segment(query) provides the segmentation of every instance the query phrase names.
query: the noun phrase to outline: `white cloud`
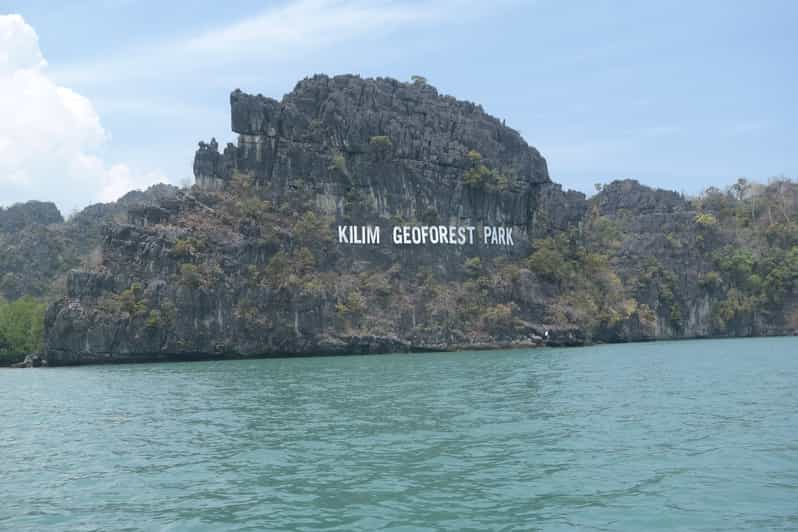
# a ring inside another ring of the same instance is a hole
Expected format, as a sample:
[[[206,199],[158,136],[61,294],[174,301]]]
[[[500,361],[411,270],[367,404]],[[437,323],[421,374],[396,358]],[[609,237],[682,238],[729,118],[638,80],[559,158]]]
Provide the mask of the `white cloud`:
[[[516,0],[496,0],[492,2],[481,2],[477,0],[449,0],[434,2],[367,0],[296,0],[272,7],[236,22],[193,35],[185,35],[174,39],[120,51],[101,60],[69,65],[57,71],[56,79],[69,83],[84,84],[98,84],[157,77],[162,78],[165,72],[172,76],[195,75],[202,70],[218,70],[220,64],[252,65],[304,58],[313,51],[323,50],[342,42],[351,42],[362,37],[425,24],[458,23],[480,17]]]
[[[26,24],[20,15],[16,15],[0,16],[0,73],[11,73],[17,70],[39,68],[46,66],[38,45],[38,37],[32,27]]]
[[[40,51],[35,30],[18,15],[0,15],[0,206],[30,199],[47,199],[55,201],[64,211],[93,202],[113,200],[131,189],[143,187],[166,179],[157,173],[136,174],[125,164],[107,164],[96,153],[109,138],[92,103],[86,98],[68,88],[57,85],[48,74],[47,65]]]
[[[276,9],[269,10],[244,21],[205,33],[181,43],[179,48],[194,53],[232,53],[249,50],[254,46],[279,52],[287,46],[303,49],[321,43],[344,38],[349,39],[360,34],[408,22],[418,22],[435,19],[438,14],[433,6],[419,4],[352,1],[346,2],[323,0],[301,0]]]

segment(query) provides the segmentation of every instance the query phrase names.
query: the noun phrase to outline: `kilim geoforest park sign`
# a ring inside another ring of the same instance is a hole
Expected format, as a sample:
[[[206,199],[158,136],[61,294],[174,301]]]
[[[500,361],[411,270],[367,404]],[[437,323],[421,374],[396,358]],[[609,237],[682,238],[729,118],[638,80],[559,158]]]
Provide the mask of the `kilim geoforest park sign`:
[[[390,232],[391,243],[398,245],[421,245],[425,244],[446,245],[473,245],[478,242],[484,245],[515,246],[512,236],[513,227],[485,226],[478,231],[476,226],[424,226],[393,226]],[[366,226],[346,225],[338,227],[338,242],[342,244],[369,245],[377,245],[381,243],[382,231],[380,226]]]

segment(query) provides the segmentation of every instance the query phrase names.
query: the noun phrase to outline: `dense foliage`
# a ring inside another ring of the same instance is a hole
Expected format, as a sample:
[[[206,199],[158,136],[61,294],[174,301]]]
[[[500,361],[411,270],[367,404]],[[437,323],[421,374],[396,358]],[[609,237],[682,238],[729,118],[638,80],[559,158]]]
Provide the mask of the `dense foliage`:
[[[722,244],[711,252],[712,270],[704,274],[703,283],[718,301],[713,308],[713,322],[717,330],[734,329],[752,320],[760,313],[783,309],[787,314],[784,318],[789,322],[796,321],[795,311],[783,305],[798,292],[798,206],[796,194],[798,187],[794,182],[781,178],[773,180],[766,186],[740,179],[725,192],[715,189],[708,189],[703,196],[694,202],[700,213],[697,220],[712,218],[717,221],[709,224],[708,236],[721,240]]]
[[[46,304],[29,297],[25,297],[12,302],[0,301],[0,364],[19,362],[28,354],[38,352],[42,349],[42,341],[43,323]]]

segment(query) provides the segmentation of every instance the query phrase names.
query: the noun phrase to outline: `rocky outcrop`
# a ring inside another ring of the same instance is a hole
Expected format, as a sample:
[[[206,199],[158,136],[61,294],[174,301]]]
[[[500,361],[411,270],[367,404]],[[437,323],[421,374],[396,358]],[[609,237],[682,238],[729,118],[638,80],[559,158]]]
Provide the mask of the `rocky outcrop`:
[[[70,269],[82,267],[91,268],[101,259],[102,228],[109,224],[130,222],[130,212],[167,200],[176,198],[177,188],[169,185],[156,185],[144,191],[131,191],[115,202],[94,204],[73,215],[65,222],[54,203],[44,202],[28,202],[0,210],[0,297],[12,300],[28,295],[38,298],[53,299],[64,295],[66,274]]]
[[[196,182],[199,187],[209,190],[220,190],[232,179],[236,166],[236,149],[234,145],[229,143],[223,153],[219,154],[218,143],[213,137],[209,143],[199,141],[199,147],[195,155],[193,170]]]
[[[230,97],[233,131],[239,134],[237,146],[228,145],[220,155],[215,140],[200,145],[195,157],[194,170],[198,186],[216,191],[237,172],[252,176],[268,198],[280,202],[300,188],[312,195],[312,200],[324,213],[340,217],[347,214],[347,200],[357,199],[359,220],[366,222],[379,218],[430,219],[442,224],[478,222],[516,226],[518,233],[526,234],[539,187],[550,182],[544,158],[514,131],[476,105],[440,95],[434,87],[423,83],[408,84],[385,78],[363,79],[357,76],[316,76],[302,81],[280,101],[235,90]],[[471,169],[475,178],[469,182],[463,176]]]
[[[44,367],[48,366],[48,362],[41,355],[37,353],[38,354],[30,354],[26,355],[22,361],[17,363],[12,364],[11,367],[18,368],[33,368]]]
[[[583,221],[588,211],[590,204],[583,193],[570,190],[563,191],[562,186],[554,183],[549,183],[541,186],[536,199],[536,209],[531,213],[530,224],[533,238],[541,238],[567,229],[576,226]]]
[[[63,219],[57,207],[51,202],[29,201],[29,202],[13,205],[7,208],[0,207],[0,232],[10,233],[21,230],[29,226],[34,225],[46,226],[46,225],[62,223]]]
[[[630,179],[613,181],[602,188],[593,201],[601,214],[616,214],[620,213],[641,214],[668,214],[692,209],[689,202],[679,194],[672,191],[652,188],[641,185],[638,181]]]
[[[798,206],[781,204],[787,220],[778,236],[779,253],[767,255],[771,241],[751,232],[748,241],[728,217],[739,211],[739,200],[724,195],[717,208],[629,180],[610,183],[591,199],[550,182],[544,158],[511,129],[474,104],[441,95],[428,84],[343,76],[305,79],[280,100],[233,91],[230,101],[233,129],[240,137],[220,153],[216,140],[200,144],[194,163],[196,185],[189,191],[166,190],[103,212],[107,223],[95,225],[99,252],[94,260],[66,275],[64,295],[49,307],[45,321],[45,357],[51,365],[156,360],[535,346],[727,335],[782,334],[798,328],[798,296],[793,283],[791,216]],[[512,228],[516,245],[395,245],[388,236],[377,245],[338,243],[337,225],[502,226]],[[740,273],[733,250],[742,245],[756,257],[738,259],[750,269]],[[761,279],[775,279],[783,295],[764,289]]]

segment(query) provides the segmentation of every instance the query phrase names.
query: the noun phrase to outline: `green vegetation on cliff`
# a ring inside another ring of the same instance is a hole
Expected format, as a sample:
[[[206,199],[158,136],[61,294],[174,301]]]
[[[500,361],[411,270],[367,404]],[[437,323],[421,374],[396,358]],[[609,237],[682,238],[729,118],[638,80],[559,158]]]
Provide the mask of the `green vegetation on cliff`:
[[[233,132],[238,133],[238,144],[200,143],[194,162],[196,186],[157,197],[125,212],[127,220],[118,220],[116,208],[102,209],[103,228],[58,240],[62,225],[43,223],[39,230],[52,245],[26,248],[15,231],[0,235],[20,253],[28,248],[50,258],[53,250],[82,251],[51,264],[52,279],[64,279],[63,287],[43,292],[57,297],[45,316],[45,353],[50,361],[61,364],[146,358],[366,352],[513,345],[561,345],[671,338],[789,334],[798,329],[798,288],[796,284],[798,185],[784,178],[762,186],[740,179],[725,191],[710,189],[696,199],[625,180],[600,185],[591,199],[551,182],[544,157],[513,130],[475,104],[440,95],[431,85],[351,76],[316,76],[301,81],[282,101],[234,90],[230,100]],[[511,227],[514,246],[475,242],[471,245],[393,245],[389,229],[395,225]],[[37,286],[46,275],[25,270],[30,261],[14,260],[0,286],[9,299],[19,297],[20,286]],[[335,241],[337,225],[383,227],[382,242],[363,245]]]
[[[46,304],[29,297],[25,297],[12,302],[7,302],[0,300],[0,365],[19,362],[28,354],[41,352],[42,346],[42,339],[44,316]]]
[[[544,211],[560,199],[539,203],[523,247],[496,253],[487,248],[372,246],[349,246],[335,243],[335,225],[350,218],[347,208],[361,209],[357,220],[371,212],[366,194],[353,207],[343,198],[344,211],[335,216],[319,208],[305,189],[290,189],[276,201],[267,186],[256,186],[248,175],[239,173],[229,188],[218,192],[194,188],[172,215],[153,224],[113,226],[106,237],[101,267],[86,279],[71,280],[70,301],[80,301],[79,308],[57,303],[48,338],[65,353],[84,349],[86,338],[73,331],[89,330],[97,351],[233,354],[347,352],[508,345],[562,345],[703,336],[740,336],[793,333],[798,327],[798,185],[788,181],[752,188],[744,194],[711,191],[693,200],[626,180],[610,183],[591,199],[578,198],[558,209],[567,216],[561,223]]]

